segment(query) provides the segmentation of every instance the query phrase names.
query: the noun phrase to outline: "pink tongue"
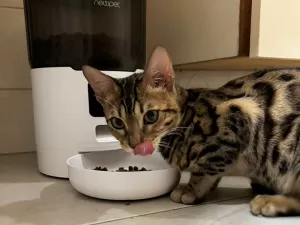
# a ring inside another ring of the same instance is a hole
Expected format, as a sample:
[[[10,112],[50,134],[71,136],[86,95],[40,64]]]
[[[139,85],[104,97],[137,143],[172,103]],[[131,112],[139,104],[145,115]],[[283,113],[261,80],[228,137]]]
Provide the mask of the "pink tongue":
[[[146,142],[142,143],[136,146],[134,150],[134,154],[137,155],[143,155],[143,156],[147,155],[151,155],[154,151],[154,147],[152,143],[150,142]]]

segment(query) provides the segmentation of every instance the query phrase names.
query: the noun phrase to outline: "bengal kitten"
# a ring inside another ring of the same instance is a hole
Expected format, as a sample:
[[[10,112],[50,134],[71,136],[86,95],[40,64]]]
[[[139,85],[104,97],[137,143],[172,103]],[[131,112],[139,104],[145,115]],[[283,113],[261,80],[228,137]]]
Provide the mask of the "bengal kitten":
[[[163,47],[156,47],[151,56],[145,68],[144,73],[136,73],[126,78],[120,79],[114,79],[91,67],[83,66],[83,73],[94,91],[97,99],[104,108],[105,115],[110,131],[120,142],[123,149],[136,154],[151,154],[155,148],[167,161],[172,166],[191,173],[189,183],[185,186],[180,186],[172,192],[171,198],[174,202],[186,204],[194,204],[205,197],[210,190],[215,187],[223,176],[244,176],[250,178],[253,187],[258,186],[274,191],[275,195],[258,195],[250,202],[251,211],[254,215],[273,216],[300,214],[300,69],[265,69],[237,79],[230,81],[218,89],[185,89],[175,84],[175,75],[170,57]]]

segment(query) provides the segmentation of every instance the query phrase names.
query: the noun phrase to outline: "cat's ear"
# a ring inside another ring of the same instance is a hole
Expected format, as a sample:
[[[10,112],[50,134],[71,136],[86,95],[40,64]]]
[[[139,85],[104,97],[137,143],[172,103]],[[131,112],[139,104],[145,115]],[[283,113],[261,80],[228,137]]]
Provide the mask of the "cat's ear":
[[[171,59],[168,54],[165,48],[161,47],[162,46],[157,46],[153,51],[151,55],[145,68],[145,74],[144,72],[143,82],[145,86],[149,85],[154,88],[164,88],[168,91],[170,92],[175,90],[174,85],[175,87],[175,75]]]
[[[97,97],[101,97],[102,99],[109,100],[108,97],[114,95],[116,91],[116,85],[112,78],[100,71],[90,66],[83,66],[82,69],[84,75],[90,85],[94,91],[95,93],[97,100],[101,101],[101,100],[97,98]]]

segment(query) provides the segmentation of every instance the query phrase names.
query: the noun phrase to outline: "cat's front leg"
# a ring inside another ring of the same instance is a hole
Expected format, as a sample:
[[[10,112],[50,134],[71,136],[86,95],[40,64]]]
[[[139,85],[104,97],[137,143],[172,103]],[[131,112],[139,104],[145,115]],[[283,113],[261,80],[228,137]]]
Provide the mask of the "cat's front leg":
[[[174,202],[179,203],[187,204],[188,205],[195,204],[202,200],[210,190],[215,189],[219,182],[220,182],[221,178],[219,177],[205,176],[207,177],[200,176],[195,173],[192,173],[189,181],[188,184],[183,185],[179,185],[171,194],[171,198]]]

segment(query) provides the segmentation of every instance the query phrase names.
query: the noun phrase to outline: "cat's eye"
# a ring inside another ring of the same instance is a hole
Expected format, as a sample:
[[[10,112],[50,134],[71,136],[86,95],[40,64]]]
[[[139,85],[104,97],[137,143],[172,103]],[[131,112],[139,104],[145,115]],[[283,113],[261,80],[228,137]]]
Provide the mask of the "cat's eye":
[[[123,121],[121,119],[114,117],[110,120],[112,126],[114,127],[112,128],[119,129],[124,129],[125,125]]]
[[[159,115],[158,111],[152,110],[150,111],[149,111],[145,114],[144,119],[144,123],[147,124],[151,124],[155,123],[158,119]]]

